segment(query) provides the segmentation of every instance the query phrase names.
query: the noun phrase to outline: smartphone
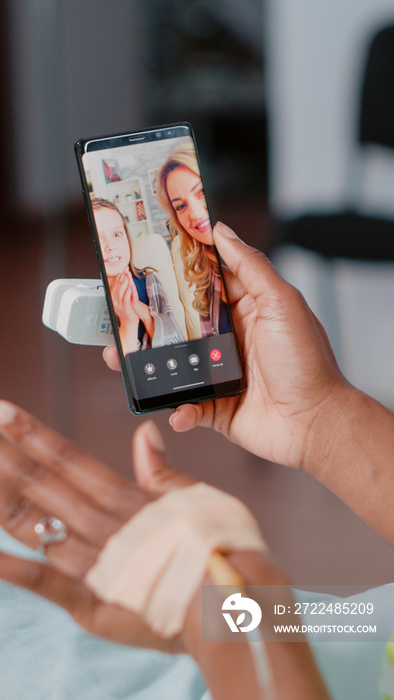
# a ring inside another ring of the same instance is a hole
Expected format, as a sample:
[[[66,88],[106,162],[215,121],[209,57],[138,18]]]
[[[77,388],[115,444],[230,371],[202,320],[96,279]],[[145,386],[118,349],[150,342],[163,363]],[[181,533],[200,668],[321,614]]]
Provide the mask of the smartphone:
[[[130,410],[136,414],[241,393],[245,387],[244,373],[233,325],[219,258],[213,241],[211,220],[203,186],[194,135],[189,123],[178,123],[131,133],[79,140],[75,147],[85,201],[106,296]]]

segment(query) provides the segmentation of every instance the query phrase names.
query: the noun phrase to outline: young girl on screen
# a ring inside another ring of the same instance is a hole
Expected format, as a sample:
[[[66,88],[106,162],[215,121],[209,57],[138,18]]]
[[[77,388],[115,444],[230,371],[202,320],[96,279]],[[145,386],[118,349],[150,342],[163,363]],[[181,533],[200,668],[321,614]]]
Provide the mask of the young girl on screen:
[[[91,203],[102,253],[105,270],[107,275],[113,304],[118,320],[121,343],[124,354],[148,348],[182,342],[184,339],[176,323],[163,288],[158,278],[150,268],[138,269],[133,265],[132,254],[132,245],[128,232],[126,220],[114,203],[104,199],[93,199]]]

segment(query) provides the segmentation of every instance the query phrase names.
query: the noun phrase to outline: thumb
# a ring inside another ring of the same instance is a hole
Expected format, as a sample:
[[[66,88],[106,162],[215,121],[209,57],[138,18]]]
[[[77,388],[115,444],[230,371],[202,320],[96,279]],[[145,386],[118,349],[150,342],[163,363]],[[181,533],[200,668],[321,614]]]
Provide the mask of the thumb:
[[[214,239],[220,255],[234,276],[238,279],[245,291],[255,299],[257,304],[262,303],[273,294],[282,294],[289,285],[284,281],[267,257],[261,252],[243,242],[232,229],[219,221],[214,228]]]
[[[108,346],[104,348],[103,354],[103,358],[107,365],[111,370],[120,371],[120,362],[118,352],[116,346]]]
[[[138,485],[147,491],[151,493],[161,494],[174,489],[181,488],[192,485],[195,481],[172,467],[167,462],[165,456],[165,445],[161,434],[154,421],[148,420],[138,427],[133,437],[132,444],[132,451],[134,472]]]

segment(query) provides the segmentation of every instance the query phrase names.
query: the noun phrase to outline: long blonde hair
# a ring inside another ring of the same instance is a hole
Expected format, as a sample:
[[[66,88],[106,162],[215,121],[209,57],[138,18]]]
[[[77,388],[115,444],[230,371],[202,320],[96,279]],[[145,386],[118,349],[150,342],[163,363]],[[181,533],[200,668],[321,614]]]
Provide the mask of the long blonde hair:
[[[206,317],[210,315],[210,297],[209,292],[214,274],[220,277],[220,270],[218,260],[213,245],[206,245],[195,239],[188,233],[180,223],[167,191],[167,178],[172,171],[180,167],[186,168],[201,177],[193,145],[186,144],[178,147],[173,151],[158,171],[156,181],[157,198],[159,203],[169,216],[169,229],[172,237],[180,235],[180,250],[183,263],[185,280],[191,285],[195,284],[195,296],[192,305],[199,314]]]

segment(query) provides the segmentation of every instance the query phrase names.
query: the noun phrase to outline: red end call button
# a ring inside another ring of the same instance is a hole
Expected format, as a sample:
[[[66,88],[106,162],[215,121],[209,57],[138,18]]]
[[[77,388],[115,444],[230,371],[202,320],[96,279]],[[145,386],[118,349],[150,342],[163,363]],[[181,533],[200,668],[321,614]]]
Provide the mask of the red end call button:
[[[221,360],[222,355],[219,349],[212,349],[210,353],[210,357],[212,361],[217,362]]]

